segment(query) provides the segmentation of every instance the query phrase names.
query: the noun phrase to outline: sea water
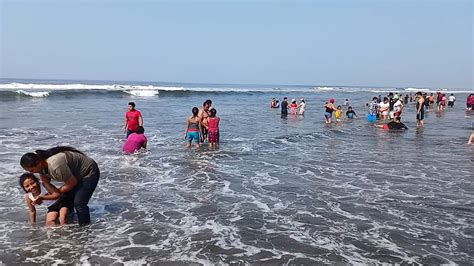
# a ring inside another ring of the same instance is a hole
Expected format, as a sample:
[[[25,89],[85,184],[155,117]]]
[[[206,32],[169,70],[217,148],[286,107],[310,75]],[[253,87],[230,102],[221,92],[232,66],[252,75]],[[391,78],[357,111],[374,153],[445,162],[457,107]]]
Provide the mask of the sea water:
[[[466,113],[464,103],[469,90],[453,90],[458,100],[453,108],[441,113],[426,111],[425,128],[416,129],[414,103],[407,103],[402,120],[410,129],[405,132],[387,132],[367,122],[365,105],[371,97],[388,92],[413,93],[418,89],[332,87],[125,83],[3,81],[0,86],[0,262],[9,264],[24,263],[122,263],[137,264],[154,262],[212,264],[248,263],[291,264],[337,263],[413,263],[434,264],[449,263],[472,264],[474,260],[474,192],[473,175],[474,147],[466,145],[473,123],[473,113]],[[63,227],[44,228],[45,208],[38,207],[38,226],[28,224],[28,211],[17,178],[23,171],[19,164],[21,154],[44,148],[70,144],[97,161],[101,171],[100,182],[90,202],[92,225],[82,228],[74,224]],[[211,99],[221,121],[221,144],[218,150],[186,148],[184,137],[186,119],[194,106],[200,107],[206,99]],[[121,130],[129,101],[134,101],[144,117],[145,134],[149,140],[147,151],[131,155],[121,154],[125,138]],[[347,98],[360,118],[331,125],[324,124],[324,103],[334,96],[337,105]],[[282,118],[279,110],[270,108],[271,97],[281,100],[285,97],[306,100],[306,115],[292,115]]]

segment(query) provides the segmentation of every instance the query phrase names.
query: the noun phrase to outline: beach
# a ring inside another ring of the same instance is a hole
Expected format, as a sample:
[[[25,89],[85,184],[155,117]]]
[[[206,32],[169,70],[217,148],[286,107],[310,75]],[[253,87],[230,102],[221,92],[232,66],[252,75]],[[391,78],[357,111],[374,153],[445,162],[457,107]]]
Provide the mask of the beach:
[[[139,84],[89,83],[82,81],[47,82],[5,81],[0,86],[0,195],[0,262],[7,264],[42,263],[140,264],[153,262],[208,265],[237,263],[252,264],[378,263],[472,264],[474,259],[474,183],[474,146],[465,144],[473,128],[474,112],[465,113],[465,100],[470,90],[447,89],[446,93],[456,93],[455,107],[441,113],[427,111],[424,128],[416,128],[414,103],[407,103],[401,120],[410,128],[405,132],[387,132],[367,122],[365,105],[373,96],[386,95],[389,91],[414,94],[416,89],[322,86],[268,86],[209,84]],[[43,226],[44,209],[38,213],[38,225],[29,225],[27,209],[18,182],[18,176],[25,171],[19,165],[21,154],[58,145],[68,145],[78,148],[97,162],[101,172],[101,179],[90,203],[92,224],[84,229],[74,224],[63,227],[47,228]],[[184,133],[186,120],[194,106],[201,107],[205,99],[211,99],[221,120],[220,149],[213,151],[204,146],[199,150],[185,147]],[[121,130],[129,101],[134,101],[143,115],[145,134],[148,138],[148,151],[132,155],[122,154],[125,137]],[[324,105],[331,96],[338,106],[347,98],[359,118],[328,126],[324,122]],[[272,97],[280,100],[285,97],[306,100],[306,114],[280,117],[280,110],[269,108]]]

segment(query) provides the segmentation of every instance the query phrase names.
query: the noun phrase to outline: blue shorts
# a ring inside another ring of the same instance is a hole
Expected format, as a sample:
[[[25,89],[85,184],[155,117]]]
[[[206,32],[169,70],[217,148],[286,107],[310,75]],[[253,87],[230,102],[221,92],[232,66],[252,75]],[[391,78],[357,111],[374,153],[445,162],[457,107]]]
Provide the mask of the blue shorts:
[[[187,140],[191,142],[192,141],[194,140],[198,142],[200,141],[200,133],[198,132],[192,131],[187,133]]]
[[[376,122],[377,118],[377,117],[378,116],[369,114],[367,117],[368,122]]]
[[[332,113],[326,112],[325,111],[325,115],[324,113],[326,119],[328,119],[332,118]]]

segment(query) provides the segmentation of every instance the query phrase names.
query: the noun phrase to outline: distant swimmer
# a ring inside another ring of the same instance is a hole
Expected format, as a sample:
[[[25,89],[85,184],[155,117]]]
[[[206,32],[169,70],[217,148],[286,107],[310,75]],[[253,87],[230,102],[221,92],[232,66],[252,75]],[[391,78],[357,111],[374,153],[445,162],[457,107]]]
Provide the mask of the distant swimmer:
[[[390,122],[386,124],[382,125],[375,125],[376,127],[385,129],[386,130],[407,130],[408,128],[407,126],[400,121],[400,117],[398,116],[396,116],[393,121]]]
[[[126,142],[123,147],[123,152],[127,154],[131,154],[141,149],[142,148],[146,149],[147,143],[147,139],[145,135],[144,134],[144,129],[142,126],[138,126],[136,132],[133,133],[129,135]]]
[[[343,106],[349,106],[349,100],[347,99],[345,99],[343,103]]]
[[[271,108],[278,108],[277,104],[277,100],[274,98],[272,98],[271,103]]]

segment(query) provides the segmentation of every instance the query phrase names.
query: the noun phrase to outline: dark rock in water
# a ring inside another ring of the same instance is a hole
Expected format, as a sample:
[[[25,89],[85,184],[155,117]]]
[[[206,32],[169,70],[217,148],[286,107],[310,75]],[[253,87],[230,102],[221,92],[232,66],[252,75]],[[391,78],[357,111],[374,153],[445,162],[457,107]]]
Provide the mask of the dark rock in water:
[[[156,239],[148,234],[147,233],[139,232],[132,237],[133,241],[134,244],[141,245],[149,245],[154,244],[158,242],[157,239]]]
[[[113,258],[100,256],[92,255],[90,259],[87,261],[92,265],[109,265],[113,264],[117,262],[117,260]]]
[[[131,248],[127,248],[120,250],[119,250],[115,253],[119,256],[124,258],[124,261],[128,261],[139,260],[146,258],[150,255],[151,252],[149,248],[139,247],[129,247]]]
[[[301,243],[292,238],[289,237],[284,235],[279,235],[272,238],[269,238],[269,240],[275,247],[276,248],[286,250],[291,252],[295,252],[307,254],[313,256],[318,256],[330,253],[330,251],[320,248],[314,247],[308,244]]]
[[[162,214],[172,219],[180,219],[184,217],[185,215],[179,212],[175,211],[167,211]]]
[[[447,264],[450,262],[442,258],[435,255],[427,255],[421,259],[420,263],[427,265],[438,265]]]
[[[201,250],[201,253],[218,254],[231,255],[243,253],[246,251],[241,249],[235,248],[225,249],[216,245],[212,244],[210,244]]]
[[[191,236],[191,240],[194,241],[206,241],[211,240],[213,235],[212,230],[208,229],[206,229],[201,232],[195,234]]]
[[[125,230],[125,234],[129,234],[135,232],[151,232],[154,230],[150,226],[141,224],[137,224],[130,228],[126,231]]]
[[[212,205],[204,205],[206,206],[202,206],[194,208],[191,211],[198,216],[202,216],[204,215],[206,216],[215,214],[218,210],[216,206]]]
[[[250,261],[257,261],[263,259],[269,259],[274,258],[272,257],[276,255],[275,254],[271,252],[263,250],[256,254],[248,258],[252,260]]]
[[[153,216],[153,217],[155,221],[160,221],[162,222],[167,220],[167,217],[166,217],[160,213],[156,212],[158,213],[154,213]]]

